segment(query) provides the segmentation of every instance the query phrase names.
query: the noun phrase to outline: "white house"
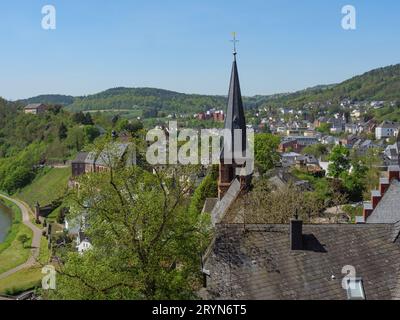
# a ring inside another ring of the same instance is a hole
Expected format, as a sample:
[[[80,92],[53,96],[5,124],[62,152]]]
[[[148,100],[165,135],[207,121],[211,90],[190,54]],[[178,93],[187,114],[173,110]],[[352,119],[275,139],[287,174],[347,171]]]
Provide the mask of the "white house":
[[[376,139],[378,140],[392,137],[397,136],[397,135],[399,131],[399,124],[394,122],[388,121],[384,121],[377,127],[376,127],[375,131]]]
[[[89,238],[82,232],[79,232],[78,236],[76,240],[77,245],[76,247],[79,253],[82,254],[86,251],[91,249],[92,247],[92,245]]]

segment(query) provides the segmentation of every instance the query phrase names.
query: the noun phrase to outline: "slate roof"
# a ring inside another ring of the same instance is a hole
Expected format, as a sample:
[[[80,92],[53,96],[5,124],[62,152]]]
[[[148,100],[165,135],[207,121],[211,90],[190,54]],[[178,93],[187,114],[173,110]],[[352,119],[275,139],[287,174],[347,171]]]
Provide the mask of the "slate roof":
[[[347,292],[342,287],[342,267],[350,265],[356,268],[356,277],[362,277],[366,300],[400,299],[400,243],[393,243],[394,235],[400,228],[392,224],[336,225],[304,225],[303,230],[303,240],[305,244],[305,251],[291,251],[289,244],[289,225],[217,225],[215,241],[205,261],[205,269],[210,271],[211,275],[208,279],[207,294],[213,299],[299,300],[347,300]]]
[[[113,144],[115,145],[110,145],[105,148],[99,155],[96,160],[95,164],[97,165],[104,166],[110,166],[111,163],[116,159],[120,160],[125,153],[129,145],[127,144]]]
[[[202,213],[211,213],[213,210],[215,206],[218,202],[219,201],[218,198],[207,198],[205,202],[204,206],[202,210]]]
[[[241,185],[238,179],[234,179],[225,195],[221,200],[217,202],[213,209],[211,213],[211,221],[213,226],[221,222],[232,205],[235,202],[239,195],[241,191]]]
[[[86,159],[87,158],[89,153],[85,152],[79,152],[76,157],[72,162],[73,163],[85,163]]]
[[[399,124],[394,122],[389,121],[385,121],[383,122],[377,127],[382,128],[398,128],[399,126]]]
[[[98,155],[98,153],[94,151],[87,153],[79,153],[73,163],[84,163],[93,165],[94,164],[101,166],[108,166],[116,159],[121,159],[127,150],[130,144],[114,144],[108,146],[102,151]],[[136,159],[134,159],[134,154],[130,154],[130,158],[126,160],[134,163]]]
[[[400,209],[399,205],[400,197],[400,183],[397,179],[392,180],[388,190],[386,192],[371,215],[367,219],[367,223],[395,223],[400,221]]]

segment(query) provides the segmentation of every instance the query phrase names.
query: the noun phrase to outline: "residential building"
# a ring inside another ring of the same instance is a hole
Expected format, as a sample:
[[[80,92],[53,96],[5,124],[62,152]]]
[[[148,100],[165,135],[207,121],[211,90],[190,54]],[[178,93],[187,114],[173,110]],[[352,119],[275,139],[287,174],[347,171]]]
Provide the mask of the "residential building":
[[[378,140],[392,137],[396,136],[399,132],[399,124],[391,121],[385,121],[380,124],[380,125],[376,127],[375,131],[376,139]]]
[[[92,247],[92,245],[89,238],[86,236],[84,232],[80,231],[77,237],[76,242],[76,247],[79,253],[82,254],[86,251],[90,250]]]
[[[95,151],[87,153],[88,152],[82,152],[78,153],[77,157],[72,161],[72,176],[73,178],[87,173],[108,171],[111,166],[124,163],[128,166],[136,164],[136,156],[134,147],[128,143],[118,143],[116,144],[110,145],[102,150],[100,153]]]
[[[388,165],[395,165],[400,164],[400,134],[399,134],[396,142],[392,145],[387,146],[384,152],[385,159],[384,159]]]
[[[31,114],[36,115],[41,114],[47,111],[48,107],[44,104],[40,104],[41,103],[37,104],[28,104],[24,109],[24,113],[27,114]]]
[[[297,140],[287,140],[281,142],[278,148],[278,151],[282,153],[293,152],[300,152],[305,148],[297,142]]]

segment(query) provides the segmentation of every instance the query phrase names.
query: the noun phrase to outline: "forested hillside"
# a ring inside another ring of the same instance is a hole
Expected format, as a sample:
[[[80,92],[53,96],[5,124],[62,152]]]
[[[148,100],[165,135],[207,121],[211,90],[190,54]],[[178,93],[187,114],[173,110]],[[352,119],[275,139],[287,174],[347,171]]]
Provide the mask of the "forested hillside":
[[[49,111],[42,115],[24,114],[20,105],[0,99],[0,190],[11,194],[30,183],[41,170],[41,165],[50,162],[63,161],[72,157],[86,145],[90,144],[100,133],[90,116],[85,116],[79,113],[71,114],[57,106],[51,106]]]
[[[22,100],[19,100],[19,102],[25,105],[35,103],[42,103],[49,104],[66,106],[71,104],[73,103],[75,98],[73,96],[59,95],[41,95],[39,96],[38,96]]]
[[[222,96],[216,96],[189,94],[184,94],[176,92],[158,89],[148,88],[113,88],[97,94],[84,97],[79,97],[75,99],[73,104],[67,107],[73,111],[98,110],[106,110],[110,109],[119,110],[138,110],[144,112],[149,112],[155,114],[158,112],[173,113],[191,113],[205,111],[213,108],[220,109],[224,109],[226,105],[226,97]],[[266,97],[258,96],[257,97],[245,98],[245,103],[248,108],[258,106],[266,101]]]
[[[226,97],[194,94],[185,94],[166,90],[151,88],[125,88],[121,87],[111,89],[92,95],[77,97],[58,95],[44,95],[18,101],[23,104],[32,103],[46,103],[62,105],[71,111],[89,111],[102,110],[133,111],[137,114],[146,117],[154,117],[171,113],[186,114],[204,111],[214,108],[223,110],[226,106]],[[311,102],[326,102],[339,103],[344,97],[359,101],[387,100],[385,101],[400,100],[400,64],[382,68],[376,69],[338,84],[322,85],[292,93],[287,93],[271,95],[259,95],[251,97],[244,97],[244,104],[247,109],[269,105],[301,107],[305,104]]]
[[[311,102],[320,102],[331,101],[336,104],[343,99],[348,98],[359,101],[368,100],[366,101],[382,100],[389,101],[400,100],[400,64],[377,69],[355,77],[336,85],[317,87],[307,90],[301,91],[274,99],[275,103],[301,107],[305,104]]]

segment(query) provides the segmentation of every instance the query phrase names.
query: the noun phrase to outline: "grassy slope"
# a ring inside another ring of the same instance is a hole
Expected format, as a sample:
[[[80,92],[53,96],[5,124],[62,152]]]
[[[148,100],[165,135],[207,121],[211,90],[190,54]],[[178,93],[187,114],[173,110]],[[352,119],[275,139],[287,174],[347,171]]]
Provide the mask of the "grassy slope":
[[[24,263],[28,260],[30,253],[30,246],[33,234],[33,232],[20,221],[22,220],[20,211],[17,207],[6,202],[6,205],[13,209],[15,215],[12,229],[10,233],[5,242],[2,244],[0,254],[0,273],[5,272],[19,265]],[[29,240],[26,244],[26,248],[18,241],[18,237],[24,234],[28,236]]]
[[[63,196],[67,188],[67,184],[71,173],[71,168],[54,168],[52,169],[47,169],[44,173],[40,175],[29,185],[20,191],[16,196],[18,198],[24,201],[32,207],[36,204],[37,200],[42,205],[46,205],[50,204],[53,200],[57,200],[58,198]]]
[[[49,260],[50,252],[47,245],[47,240],[43,237],[41,240],[41,247],[39,257],[39,262],[38,266],[31,268],[22,270],[14,274],[9,277],[0,280],[0,294],[5,294],[12,295],[32,289],[40,285],[41,280],[43,276],[41,272],[41,265],[46,265]]]

